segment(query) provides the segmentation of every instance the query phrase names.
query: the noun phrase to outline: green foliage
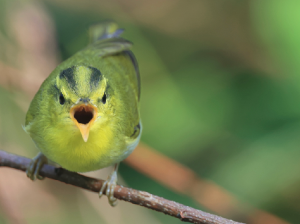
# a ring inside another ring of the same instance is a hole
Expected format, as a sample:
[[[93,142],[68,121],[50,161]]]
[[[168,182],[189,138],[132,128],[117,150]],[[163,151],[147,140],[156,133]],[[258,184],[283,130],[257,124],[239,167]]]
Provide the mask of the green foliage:
[[[116,12],[106,12],[98,13],[64,7],[46,0],[45,6],[55,24],[59,49],[62,59],[66,59],[78,50],[85,46],[88,40],[86,32],[89,24],[106,19],[113,19],[126,30],[124,37],[134,43],[133,50],[138,60],[142,79],[141,114],[144,128],[142,138],[145,143],[194,170],[201,177],[211,180],[232,193],[239,199],[252,205],[257,208],[266,210],[292,223],[298,223],[300,211],[298,203],[299,199],[300,170],[300,102],[300,50],[299,11],[300,3],[296,1],[251,0],[249,4],[249,28],[255,46],[259,46],[262,53],[267,59],[261,61],[262,67],[251,65],[250,56],[243,60],[233,57],[225,44],[194,38],[187,36],[169,32],[153,28],[145,23],[133,23],[128,14],[125,20]],[[15,94],[0,89],[0,103],[6,107],[0,107],[0,145],[5,151],[6,142],[13,142],[29,151],[33,148],[22,129],[24,114],[14,102]],[[122,163],[120,173],[130,187],[145,191],[198,208],[202,207],[187,196],[177,194],[146,177]],[[147,211],[147,216],[159,223],[176,223],[175,219],[155,212]],[[67,223],[75,220],[67,218],[78,209],[73,207],[63,210],[66,214],[59,223]],[[99,217],[88,202],[82,202],[87,206],[80,215],[89,214],[97,220]],[[70,194],[60,206],[66,208],[73,202]],[[241,1],[227,1],[238,10],[241,5]],[[78,216],[77,223],[83,222]]]

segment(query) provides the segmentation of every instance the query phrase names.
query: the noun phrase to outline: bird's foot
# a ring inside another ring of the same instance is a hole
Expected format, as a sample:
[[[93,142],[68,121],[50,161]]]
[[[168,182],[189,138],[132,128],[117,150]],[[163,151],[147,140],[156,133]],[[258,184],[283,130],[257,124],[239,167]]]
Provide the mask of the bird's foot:
[[[31,179],[31,180],[35,180],[36,178],[41,180],[45,178],[41,176],[40,177],[39,172],[42,166],[48,162],[47,158],[41,153],[40,153],[35,157],[33,158],[28,167],[26,170],[27,177]]]
[[[117,200],[114,196],[114,191],[117,184],[117,172],[119,164],[116,164],[114,169],[112,173],[110,174],[108,178],[103,184],[99,193],[99,198],[105,193],[108,198],[108,200],[111,206],[113,206],[113,207],[117,205]]]

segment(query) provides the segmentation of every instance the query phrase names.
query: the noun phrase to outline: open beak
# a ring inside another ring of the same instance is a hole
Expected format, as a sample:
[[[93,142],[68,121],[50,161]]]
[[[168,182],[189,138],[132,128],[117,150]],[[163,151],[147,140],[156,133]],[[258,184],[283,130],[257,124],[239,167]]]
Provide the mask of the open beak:
[[[78,105],[74,106],[70,109],[70,116],[73,121],[76,125],[80,131],[83,139],[86,143],[87,141],[89,136],[89,132],[92,125],[96,119],[97,117],[97,108],[92,105],[88,104],[87,105],[83,104]]]

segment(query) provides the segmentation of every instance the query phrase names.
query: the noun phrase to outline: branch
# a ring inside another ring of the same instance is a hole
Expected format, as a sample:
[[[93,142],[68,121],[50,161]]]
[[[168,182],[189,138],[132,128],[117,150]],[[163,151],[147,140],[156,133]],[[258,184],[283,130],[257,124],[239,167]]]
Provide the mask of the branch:
[[[117,185],[114,192],[114,196],[118,199],[126,201],[143,206],[144,207],[152,209],[180,219],[183,221],[201,224],[241,224],[236,222],[189,207],[151,194],[146,192],[124,187]],[[94,192],[99,192],[104,181],[84,176],[77,173],[71,172],[64,169],[45,164],[40,171],[40,175],[72,185]],[[0,167],[9,167],[24,171],[25,171],[31,160],[27,158],[8,153],[4,151],[0,150]]]

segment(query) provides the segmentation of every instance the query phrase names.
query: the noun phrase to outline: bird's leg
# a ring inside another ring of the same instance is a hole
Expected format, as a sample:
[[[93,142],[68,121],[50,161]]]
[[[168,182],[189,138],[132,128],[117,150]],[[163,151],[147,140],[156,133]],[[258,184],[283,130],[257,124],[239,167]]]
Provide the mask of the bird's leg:
[[[35,180],[37,178],[41,180],[45,178],[41,176],[40,177],[39,172],[42,166],[48,162],[47,158],[41,153],[40,153],[35,157],[33,158],[26,171],[27,177],[28,177],[32,180]]]
[[[108,200],[111,206],[116,206],[117,204],[117,200],[114,196],[114,190],[116,186],[117,182],[117,173],[119,165],[119,163],[115,164],[113,171],[108,177],[106,181],[103,184],[99,193],[99,197],[101,197],[105,191],[105,193],[108,198]],[[106,191],[104,190],[106,189]]]

